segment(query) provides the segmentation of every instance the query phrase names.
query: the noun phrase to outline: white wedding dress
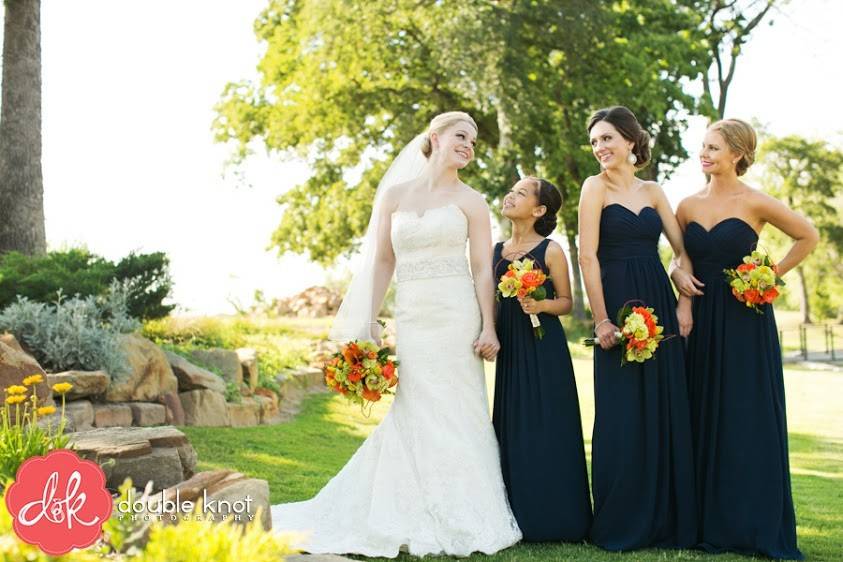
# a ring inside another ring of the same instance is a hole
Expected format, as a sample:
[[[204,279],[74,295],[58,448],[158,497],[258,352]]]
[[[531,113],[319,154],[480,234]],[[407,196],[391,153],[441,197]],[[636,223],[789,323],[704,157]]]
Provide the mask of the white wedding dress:
[[[414,212],[393,213],[391,237],[396,258],[397,294],[395,312],[400,380],[393,405],[383,420],[336,476],[311,500],[271,506],[273,531],[302,531],[310,535],[300,547],[311,553],[357,553],[369,556],[396,557],[401,549],[414,555],[439,554],[466,556],[474,551],[491,554],[518,542],[522,536],[508,504],[500,469],[498,446],[490,420],[482,360],[473,354],[473,344],[481,330],[481,317],[466,257],[468,220],[458,206],[452,204],[427,210],[421,217]]]

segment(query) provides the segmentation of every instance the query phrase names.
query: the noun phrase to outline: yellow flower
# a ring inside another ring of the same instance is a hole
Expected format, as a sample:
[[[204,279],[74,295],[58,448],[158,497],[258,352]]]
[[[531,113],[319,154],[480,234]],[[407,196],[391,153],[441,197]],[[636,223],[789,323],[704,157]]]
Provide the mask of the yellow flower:
[[[21,394],[25,394],[27,391],[26,387],[19,385],[13,385],[6,388],[6,393],[12,395]]]
[[[34,374],[27,377],[23,380],[23,384],[27,386],[34,384],[43,382],[43,377],[39,374]]]
[[[45,406],[37,409],[37,414],[42,416],[54,413],[57,409],[53,406]]]
[[[72,389],[72,384],[65,382],[61,383],[57,383],[52,386],[53,391],[60,394],[64,394]]]
[[[20,403],[26,400],[26,396],[22,395],[14,395],[6,398],[6,400],[5,400],[7,404],[13,404]]]

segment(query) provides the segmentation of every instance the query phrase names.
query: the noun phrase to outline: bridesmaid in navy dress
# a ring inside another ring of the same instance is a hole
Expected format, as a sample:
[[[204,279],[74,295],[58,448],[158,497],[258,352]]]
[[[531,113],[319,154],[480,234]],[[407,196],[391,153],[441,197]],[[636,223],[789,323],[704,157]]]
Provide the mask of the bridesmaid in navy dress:
[[[511,261],[525,257],[532,259],[551,279],[545,282],[546,299],[539,301],[529,298],[502,298],[497,305],[496,328],[501,347],[496,362],[493,422],[500,445],[502,472],[512,510],[526,541],[556,541],[579,542],[585,539],[592,520],[579,405],[572,363],[564,330],[558,317],[569,313],[572,306],[567,260],[560,245],[544,237],[555,229],[557,214],[561,206],[561,196],[557,188],[545,180],[529,177],[518,181],[504,198],[502,214],[512,221],[512,238],[496,245],[494,252],[495,275],[498,280],[505,274]],[[545,333],[541,340],[536,340],[529,317],[530,313],[538,315]]]
[[[761,316],[733,298],[722,269],[736,267],[756,246],[760,230],[768,222],[796,240],[788,253],[777,265],[781,276],[805,259],[819,239],[813,225],[779,201],[743,183],[739,178],[753,161],[756,141],[754,130],[743,121],[729,119],[715,123],[707,130],[700,156],[703,171],[711,178],[706,188],[682,201],[676,212],[695,271],[692,276],[676,268],[672,275],[686,285],[689,278],[705,294],[693,296],[694,329],[690,335],[687,359],[699,511],[700,547],[712,552],[730,551],[788,559],[803,558],[797,546],[795,520],[790,481],[784,387],[780,348],[772,305],[765,305]],[[691,308],[690,293],[680,289],[680,307]]]
[[[659,236],[663,231],[684,265],[691,266],[684,252],[681,231],[663,191],[656,183],[637,179],[634,172],[649,161],[649,136],[641,127],[634,115],[624,106],[598,110],[590,119],[588,126],[592,151],[604,170],[584,182],[579,208],[580,261],[599,344],[594,353],[595,418],[592,442],[592,486],[595,514],[589,540],[607,550],[622,551],[646,547],[685,548],[696,544],[696,513],[690,421],[682,339],[689,332],[691,319],[687,315],[677,318],[676,300],[658,253]],[[629,300],[639,300],[653,308],[665,333],[677,336],[661,343],[653,359],[621,366],[621,348],[617,346],[615,318],[619,309]]]

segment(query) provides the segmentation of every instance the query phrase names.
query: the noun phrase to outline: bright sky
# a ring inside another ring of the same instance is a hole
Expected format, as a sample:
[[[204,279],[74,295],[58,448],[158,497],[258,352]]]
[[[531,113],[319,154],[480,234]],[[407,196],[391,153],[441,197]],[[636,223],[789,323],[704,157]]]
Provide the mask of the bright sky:
[[[42,0],[43,96],[43,159],[47,236],[51,249],[76,244],[115,260],[132,251],[164,251],[170,256],[175,283],[174,298],[185,311],[200,313],[233,312],[232,302],[248,305],[256,288],[271,296],[284,296],[324,281],[324,272],[301,256],[287,256],[280,260],[265,248],[281,214],[275,197],[307,178],[307,167],[298,162],[284,163],[262,155],[252,158],[243,170],[250,187],[243,187],[233,174],[221,175],[228,150],[212,142],[213,107],[226,83],[254,76],[260,50],[252,31],[253,21],[268,0],[75,0]],[[739,62],[728,105],[729,115],[762,120],[774,134],[794,133],[840,141],[843,122],[839,101],[843,86],[840,70],[843,41],[838,25],[843,19],[843,3],[838,0],[794,0],[776,15],[774,26],[759,29]],[[695,155],[665,187],[674,203],[701,184]],[[704,123],[696,121],[684,140],[693,153],[701,138]]]

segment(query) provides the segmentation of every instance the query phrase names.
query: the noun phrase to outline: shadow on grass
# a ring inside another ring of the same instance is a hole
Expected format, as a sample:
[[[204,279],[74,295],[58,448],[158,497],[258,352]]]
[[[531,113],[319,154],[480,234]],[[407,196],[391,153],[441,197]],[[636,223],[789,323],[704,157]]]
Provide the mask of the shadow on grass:
[[[272,503],[299,501],[312,497],[338,472],[388,410],[389,404],[378,404],[371,418],[364,418],[358,409],[335,395],[321,394],[306,398],[301,413],[291,422],[279,425],[244,428],[210,428],[182,427],[199,454],[199,470],[227,468],[269,481]],[[808,434],[793,433],[789,435],[793,491],[797,514],[799,545],[808,560],[841,560],[843,551],[843,442]],[[754,558],[730,554],[713,556],[696,551],[644,550],[622,554],[606,552],[590,545],[576,544],[542,543],[538,544],[520,544],[490,556],[478,554],[461,560],[490,562],[609,561],[709,560],[713,562],[749,561]],[[453,557],[424,557],[425,562],[452,561]],[[403,562],[417,562],[417,558],[402,553],[396,560]],[[388,559],[353,556],[357,560],[384,561]]]

